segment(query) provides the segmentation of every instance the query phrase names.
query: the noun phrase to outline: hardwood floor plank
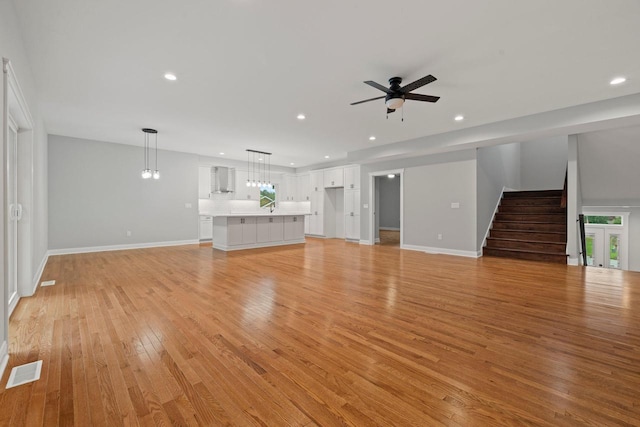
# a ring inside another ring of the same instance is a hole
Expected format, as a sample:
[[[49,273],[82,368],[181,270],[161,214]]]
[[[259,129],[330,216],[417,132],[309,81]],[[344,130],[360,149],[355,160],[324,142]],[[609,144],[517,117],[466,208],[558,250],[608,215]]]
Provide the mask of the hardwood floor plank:
[[[492,258],[472,259],[405,251],[392,246],[363,246],[332,239],[307,239],[307,244],[225,253],[200,245],[68,255],[50,257],[42,277],[58,281],[55,287],[39,288],[33,297],[21,299],[10,321],[10,360],[7,372],[15,365],[43,359],[42,378],[38,382],[0,391],[0,426],[75,425],[107,426],[134,425],[334,426],[477,425],[619,425],[640,426],[640,273]]]

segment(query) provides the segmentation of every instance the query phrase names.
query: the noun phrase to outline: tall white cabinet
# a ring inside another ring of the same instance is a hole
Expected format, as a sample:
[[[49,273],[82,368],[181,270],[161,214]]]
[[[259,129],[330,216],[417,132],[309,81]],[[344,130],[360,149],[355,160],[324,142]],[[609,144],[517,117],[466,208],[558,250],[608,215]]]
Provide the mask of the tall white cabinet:
[[[344,204],[345,220],[344,224],[345,230],[345,239],[350,240],[359,241],[360,237],[360,197],[361,193],[360,184],[360,166],[349,166],[344,168]]]
[[[309,227],[308,234],[312,235],[323,236],[324,234],[324,172],[320,170],[318,171],[313,171],[309,173],[310,181],[310,196],[311,214],[309,217]]]

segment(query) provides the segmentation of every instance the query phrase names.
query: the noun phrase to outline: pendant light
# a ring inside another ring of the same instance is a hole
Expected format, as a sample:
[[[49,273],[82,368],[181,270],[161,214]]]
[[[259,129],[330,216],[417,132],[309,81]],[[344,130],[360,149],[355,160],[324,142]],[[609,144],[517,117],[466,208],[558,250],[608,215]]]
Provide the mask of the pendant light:
[[[248,178],[246,184],[247,187],[258,187],[265,186],[269,188],[273,188],[270,178],[270,163],[271,153],[249,149],[247,149],[247,168]],[[268,163],[268,171],[267,168],[267,161]]]
[[[148,179],[153,177],[156,180],[160,178],[160,173],[158,169],[157,156],[157,130],[148,128],[144,128],[141,130],[145,133],[144,148],[144,168],[141,174],[143,179]],[[149,166],[150,160],[150,136],[151,134],[155,135],[155,169],[152,174],[152,172]]]

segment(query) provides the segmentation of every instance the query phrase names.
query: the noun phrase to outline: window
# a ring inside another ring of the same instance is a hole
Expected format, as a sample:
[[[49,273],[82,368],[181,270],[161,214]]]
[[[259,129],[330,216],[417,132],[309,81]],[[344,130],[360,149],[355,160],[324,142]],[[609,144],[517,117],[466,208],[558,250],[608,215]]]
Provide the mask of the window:
[[[265,208],[275,207],[276,199],[276,190],[275,185],[272,189],[270,186],[260,186],[260,207]]]
[[[618,215],[605,216],[591,215],[585,215],[585,224],[589,224],[612,225],[623,225],[622,220],[622,216]]]

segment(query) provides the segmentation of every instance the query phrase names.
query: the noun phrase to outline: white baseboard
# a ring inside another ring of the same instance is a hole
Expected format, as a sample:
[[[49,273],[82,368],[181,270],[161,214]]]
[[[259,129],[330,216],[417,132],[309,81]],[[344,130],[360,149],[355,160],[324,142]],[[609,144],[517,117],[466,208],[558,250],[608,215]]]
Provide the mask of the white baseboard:
[[[250,249],[255,249],[269,247],[282,246],[298,244],[304,244],[306,239],[295,239],[293,240],[259,243],[242,245],[226,246],[213,244],[213,249],[225,251],[232,251]]]
[[[401,247],[404,249],[425,252],[431,254],[438,254],[458,256],[474,258],[477,258],[481,256],[481,252],[475,251],[467,251],[451,249],[434,247],[430,247],[413,245],[406,245],[406,244]]]
[[[20,296],[16,294],[15,298],[11,301],[10,302],[8,306],[8,317],[10,318],[20,299]]]
[[[372,245],[371,241],[369,240],[361,240],[358,242],[362,245]]]
[[[503,186],[503,188],[497,201],[496,205],[494,209],[493,214],[489,223],[486,230],[481,247],[482,248],[486,245],[488,236],[489,236],[493,223],[495,217],[497,213],[499,208],[505,192],[510,191],[516,191],[514,190],[507,189],[507,187]]]
[[[576,266],[580,265],[579,262],[579,258],[575,257],[576,258],[569,257],[567,260],[567,265]]]
[[[394,227],[379,227],[379,230],[388,231],[400,231],[400,228]]]
[[[73,254],[97,252],[122,250],[139,249],[159,247],[199,244],[199,239],[194,239],[192,240],[186,240],[162,242],[156,242],[135,244],[123,245],[115,245],[91,247],[76,248],[56,249],[49,250],[48,256]]]
[[[375,243],[380,243],[380,238],[378,237],[379,238],[375,238]]]
[[[48,250],[47,252],[44,256],[33,278],[33,287],[31,295],[33,295],[35,292],[39,284],[42,277],[43,272],[47,262],[50,254]]]
[[[4,341],[0,347],[0,380],[3,376],[3,374],[6,367],[8,363],[9,358],[7,341]]]

